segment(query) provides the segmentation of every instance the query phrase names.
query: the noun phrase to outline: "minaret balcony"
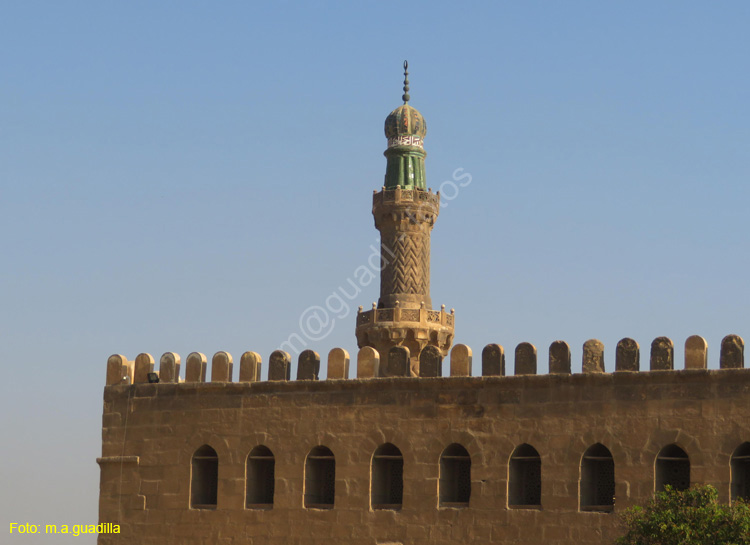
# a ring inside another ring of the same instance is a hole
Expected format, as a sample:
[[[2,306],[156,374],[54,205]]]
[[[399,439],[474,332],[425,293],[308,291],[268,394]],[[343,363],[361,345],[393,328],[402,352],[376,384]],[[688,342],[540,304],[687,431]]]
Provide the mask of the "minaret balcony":
[[[448,327],[454,327],[455,314],[452,308],[450,313],[446,312],[444,308],[440,310],[399,308],[386,308],[364,311],[359,311],[357,317],[357,326],[374,323],[387,324],[391,324],[397,322],[403,322],[426,323],[440,325]]]
[[[416,203],[419,205],[426,205],[430,207],[435,216],[439,213],[440,197],[440,192],[432,193],[431,189],[427,191],[420,189],[402,189],[398,187],[394,189],[385,189],[385,187],[380,191],[373,191],[373,210],[384,204],[402,204]]]
[[[411,344],[412,357],[417,357],[422,348],[428,344],[436,345],[446,356],[454,336],[455,314],[453,310],[446,312],[444,306],[440,311],[427,308],[376,308],[366,311],[360,310],[357,315],[356,332],[359,347],[370,346],[386,353],[386,347],[398,345],[403,343]]]

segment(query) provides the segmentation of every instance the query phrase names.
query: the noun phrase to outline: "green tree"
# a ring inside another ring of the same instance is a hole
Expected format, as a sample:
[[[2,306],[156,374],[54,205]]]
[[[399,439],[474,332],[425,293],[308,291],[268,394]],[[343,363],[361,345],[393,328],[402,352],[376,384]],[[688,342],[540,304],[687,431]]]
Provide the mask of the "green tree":
[[[664,492],[657,493],[653,499],[644,507],[637,506],[629,509],[622,514],[622,519],[627,528],[627,533],[616,541],[616,545],[750,545],[750,504],[739,501],[730,506],[718,503],[718,491],[710,485],[695,487],[682,491],[666,486]]]

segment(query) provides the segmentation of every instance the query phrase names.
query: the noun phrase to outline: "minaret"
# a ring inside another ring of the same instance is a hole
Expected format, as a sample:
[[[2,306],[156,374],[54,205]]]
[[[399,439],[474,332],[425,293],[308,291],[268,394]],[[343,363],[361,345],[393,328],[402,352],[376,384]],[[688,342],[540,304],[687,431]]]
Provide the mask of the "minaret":
[[[404,104],[392,111],[385,120],[385,133],[388,143],[384,153],[387,163],[384,186],[373,194],[373,213],[375,224],[381,235],[381,279],[379,300],[370,311],[360,311],[357,316],[356,334],[359,348],[370,346],[379,351],[382,369],[388,368],[383,364],[388,355],[389,349],[395,346],[405,346],[410,352],[412,377],[419,375],[419,355],[426,346],[434,345],[446,356],[452,343],[454,332],[454,313],[445,313],[445,306],[440,310],[433,310],[430,295],[430,233],[439,213],[440,196],[427,189],[424,162],[426,155],[423,145],[426,129],[424,118],[419,111],[409,105],[408,63],[404,61]]]

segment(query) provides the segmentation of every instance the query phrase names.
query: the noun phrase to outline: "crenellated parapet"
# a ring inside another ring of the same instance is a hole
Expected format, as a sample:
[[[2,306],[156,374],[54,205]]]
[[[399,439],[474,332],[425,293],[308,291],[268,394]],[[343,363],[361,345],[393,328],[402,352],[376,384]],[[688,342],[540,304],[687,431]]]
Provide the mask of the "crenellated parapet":
[[[209,365],[206,355],[194,351],[186,357],[183,376],[180,356],[172,352],[165,352],[159,360],[158,371],[153,357],[146,353],[140,354],[132,361],[119,354],[111,355],[107,361],[106,386],[127,385],[138,383],[225,383],[233,381],[233,358],[228,352],[220,351],[212,356],[210,364],[210,379],[206,379]],[[673,341],[666,337],[658,337],[651,342],[647,367],[642,367],[639,343],[627,337],[618,342],[615,349],[614,373],[706,370],[708,366],[707,343],[704,338],[694,335],[685,340],[684,368],[676,370]],[[327,381],[354,379],[409,378],[414,379],[411,366],[412,356],[407,346],[393,346],[383,354],[367,345],[358,351],[355,371],[350,375],[350,355],[344,348],[334,348],[327,354]],[[728,335],[720,342],[719,369],[744,369],[744,341],[739,335]],[[481,377],[506,377],[506,356],[504,346],[492,343],[485,346],[481,353]],[[593,338],[582,345],[581,374],[606,374],[604,343]],[[537,347],[530,343],[524,342],[517,345],[513,353],[513,376],[538,375]],[[473,352],[469,345],[457,344],[450,351],[446,377],[472,377]],[[435,345],[429,345],[419,353],[418,378],[436,378],[444,376],[444,355]],[[567,342],[558,340],[550,344],[548,351],[549,375],[572,375],[571,349]],[[320,379],[321,356],[313,350],[305,350],[297,356],[296,381],[316,381]],[[292,381],[292,357],[288,352],[277,350],[269,355],[267,381]],[[249,350],[241,355],[239,367],[239,383],[261,382],[262,356]],[[375,323],[377,309],[367,313]],[[444,320],[452,316],[442,310],[440,316]]]

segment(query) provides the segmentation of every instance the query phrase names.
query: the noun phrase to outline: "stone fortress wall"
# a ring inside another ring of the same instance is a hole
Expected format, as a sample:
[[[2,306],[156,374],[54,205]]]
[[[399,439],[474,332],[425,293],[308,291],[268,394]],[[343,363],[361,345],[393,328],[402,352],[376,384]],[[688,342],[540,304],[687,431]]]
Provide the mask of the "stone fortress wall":
[[[160,359],[158,373],[152,356],[140,353],[133,362],[118,354],[108,358],[104,402],[99,521],[120,524],[123,533],[99,536],[99,544],[180,545],[419,545],[552,544],[603,545],[620,533],[618,514],[629,506],[644,503],[667,484],[684,488],[695,482],[716,485],[723,502],[750,496],[750,369],[744,369],[744,342],[734,334],[722,340],[718,370],[708,370],[706,341],[697,335],[686,339],[684,369],[675,371],[674,344],[663,336],[652,342],[647,372],[641,372],[639,343],[629,338],[617,343],[614,373],[605,372],[603,343],[592,339],[583,345],[582,373],[572,373],[570,345],[559,340],[549,346],[549,374],[537,375],[537,348],[526,342],[514,348],[513,375],[507,376],[503,346],[487,344],[481,355],[481,376],[472,376],[472,349],[454,342],[455,312],[433,309],[430,291],[430,234],[440,211],[440,195],[427,187],[424,164],[425,119],[409,102],[408,62],[404,62],[403,104],[388,114],[384,125],[387,165],[382,189],[373,193],[372,214],[381,238],[380,297],[370,310],[358,310],[355,332],[358,348],[356,372],[350,373],[350,354],[336,347],[327,356],[327,380],[319,380],[321,357],[311,349],[300,353],[294,381],[290,355],[278,349],[269,356],[267,381],[261,381],[262,356],[246,351],[239,360],[239,382],[233,382],[233,357],[224,351],[214,354],[207,382],[208,359],[197,351],[187,356],[183,379],[179,355],[167,352]]]
[[[570,346],[558,340],[549,347],[549,374],[537,375],[537,349],[525,342],[515,348],[514,375],[506,376],[504,348],[492,343],[482,350],[482,376],[471,376],[472,352],[468,345],[454,345],[445,378],[440,350],[423,350],[419,357],[419,378],[409,377],[409,350],[396,346],[384,357],[368,346],[358,351],[355,378],[350,378],[348,352],[337,347],[328,354],[327,380],[317,380],[322,358],[309,349],[299,355],[296,380],[291,380],[291,356],[279,350],[269,356],[267,381],[260,381],[261,356],[249,351],[240,357],[239,382],[232,382],[233,359],[226,351],[212,356],[210,382],[206,380],[208,359],[198,352],[187,356],[183,379],[179,355],[164,353],[157,374],[153,357],[143,353],[131,361],[117,354],[108,359],[104,404],[101,468],[100,522],[120,523],[123,533],[99,536],[99,544],[317,544],[396,545],[577,543],[581,545],[610,543],[620,532],[618,514],[631,505],[645,502],[664,482],[710,483],[718,488],[722,502],[750,492],[750,369],[744,369],[744,342],[732,334],[721,342],[719,370],[707,370],[706,341],[696,336],[686,339],[684,369],[675,370],[673,342],[663,336],[652,342],[647,372],[640,370],[639,344],[629,338],[618,342],[614,373],[605,373],[603,344],[595,339],[584,343],[582,373],[571,373]]]

